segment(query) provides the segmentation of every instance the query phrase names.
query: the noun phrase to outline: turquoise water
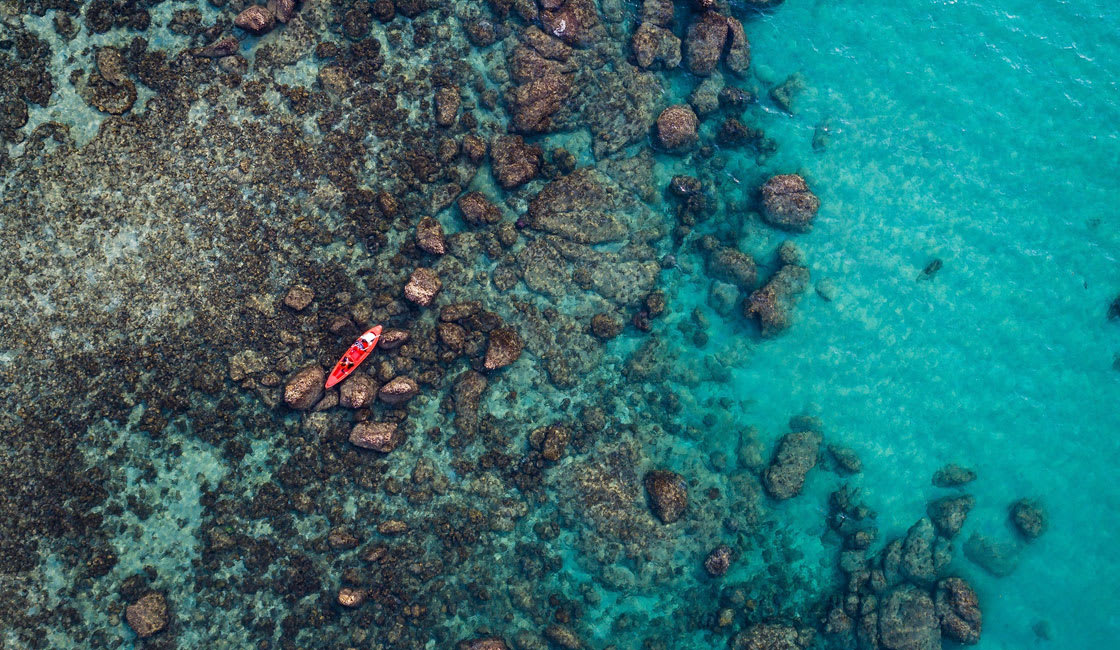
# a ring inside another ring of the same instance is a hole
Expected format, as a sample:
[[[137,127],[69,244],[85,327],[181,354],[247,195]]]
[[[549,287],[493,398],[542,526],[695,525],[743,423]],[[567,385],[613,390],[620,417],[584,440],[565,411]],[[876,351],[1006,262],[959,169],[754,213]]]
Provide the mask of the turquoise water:
[[[1114,192],[1120,175],[1120,39],[1120,11],[1107,2],[792,2],[748,26],[759,78],[776,81],[799,71],[808,85],[790,117],[772,110],[765,127],[783,146],[770,164],[777,170],[803,169],[822,199],[822,213],[812,234],[797,238],[808,254],[814,278],[834,281],[838,294],[831,304],[809,296],[796,324],[780,341],[758,347],[727,391],[751,395],[747,418],[779,433],[788,413],[808,408],[825,416],[835,435],[867,457],[863,484],[868,502],[881,507],[880,526],[901,531],[924,512],[932,472],[943,463],[957,460],[974,465],[981,477],[970,489],[979,502],[964,529],[1009,537],[1004,508],[1017,496],[1039,494],[1051,511],[1051,531],[1024,551],[1017,572],[1000,580],[968,567],[986,610],[982,648],[1024,648],[1038,643],[1031,625],[1048,619],[1059,647],[1098,648],[1120,639],[1118,532],[1112,522],[1120,502],[1115,483],[1120,387],[1112,356],[1120,349],[1120,328],[1104,317],[1120,281],[1120,232]],[[813,154],[810,144],[816,124],[827,118],[835,132],[825,153]],[[936,256],[945,265],[931,281],[915,282],[923,267]],[[728,330],[725,345],[737,347],[739,334]]]

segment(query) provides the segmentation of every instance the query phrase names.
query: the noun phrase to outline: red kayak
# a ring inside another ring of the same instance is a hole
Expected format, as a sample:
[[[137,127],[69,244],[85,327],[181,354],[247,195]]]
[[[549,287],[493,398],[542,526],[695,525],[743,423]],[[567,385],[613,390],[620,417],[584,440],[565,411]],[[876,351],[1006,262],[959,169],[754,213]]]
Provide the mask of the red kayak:
[[[336,365],[328,377],[325,385],[328,389],[347,378],[369,355],[377,345],[382,331],[382,325],[377,325],[366,332],[354,342]]]

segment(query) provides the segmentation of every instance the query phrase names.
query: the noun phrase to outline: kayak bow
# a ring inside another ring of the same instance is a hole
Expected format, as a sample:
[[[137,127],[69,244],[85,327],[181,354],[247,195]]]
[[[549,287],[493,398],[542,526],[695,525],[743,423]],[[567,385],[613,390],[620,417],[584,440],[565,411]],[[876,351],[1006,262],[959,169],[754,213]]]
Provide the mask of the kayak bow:
[[[329,389],[346,378],[366,359],[376,346],[382,331],[382,325],[377,325],[366,332],[353,343],[339,361],[329,375],[325,384],[325,388]]]

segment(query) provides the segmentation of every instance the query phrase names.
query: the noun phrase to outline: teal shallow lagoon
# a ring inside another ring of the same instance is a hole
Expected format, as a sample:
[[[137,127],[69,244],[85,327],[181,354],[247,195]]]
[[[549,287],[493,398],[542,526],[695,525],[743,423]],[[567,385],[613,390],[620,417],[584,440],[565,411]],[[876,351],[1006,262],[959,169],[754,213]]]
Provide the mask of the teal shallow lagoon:
[[[764,128],[783,145],[769,165],[779,172],[801,169],[822,197],[822,214],[812,234],[800,237],[816,281],[827,278],[838,287],[833,303],[808,296],[795,326],[778,342],[757,347],[731,386],[713,388],[753,399],[745,419],[779,434],[789,413],[809,409],[825,417],[836,435],[865,455],[864,493],[880,513],[879,526],[899,533],[924,511],[932,471],[950,460],[974,464],[981,477],[971,490],[979,503],[964,530],[1011,537],[1004,508],[1019,495],[1041,495],[1052,515],[1051,531],[1023,552],[1019,569],[1007,579],[990,578],[958,554],[956,564],[977,582],[987,625],[981,647],[1020,648],[1040,643],[1031,627],[1045,619],[1061,647],[1096,647],[1117,638],[1120,626],[1112,605],[1120,598],[1114,517],[1120,498],[1114,479],[1118,450],[1120,375],[1111,367],[1120,343],[1120,328],[1104,315],[1120,284],[1120,230],[1113,200],[1120,167],[1118,87],[1120,12],[1105,2],[1069,2],[1043,6],[1029,2],[793,3],[747,26],[762,79],[775,82],[800,71],[808,87],[796,101],[794,118],[772,110]],[[823,154],[810,149],[815,125],[828,118],[835,133]],[[914,281],[933,257],[945,262],[932,281]],[[723,344],[735,348],[739,333],[728,329]]]

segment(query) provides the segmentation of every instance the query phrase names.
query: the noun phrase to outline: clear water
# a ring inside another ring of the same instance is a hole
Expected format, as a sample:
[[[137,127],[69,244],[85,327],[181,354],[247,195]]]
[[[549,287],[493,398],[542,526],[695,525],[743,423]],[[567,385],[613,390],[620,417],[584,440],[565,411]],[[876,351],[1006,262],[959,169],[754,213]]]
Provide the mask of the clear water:
[[[1020,495],[1042,495],[1052,519],[1050,532],[1024,551],[1018,571],[1004,579],[990,578],[973,566],[966,568],[985,606],[984,648],[1032,648],[1038,641],[1031,627],[1047,619],[1062,648],[1110,646],[1120,635],[1116,513],[1120,380],[1112,359],[1120,347],[1120,328],[1104,315],[1120,284],[1120,226],[1113,196],[1120,173],[1120,39],[1120,11],[1108,2],[804,2],[795,0],[748,26],[759,77],[776,81],[800,71],[808,87],[795,104],[795,117],[772,111],[766,127],[783,145],[771,165],[781,171],[802,169],[822,199],[822,213],[812,234],[797,238],[809,257],[815,281],[828,277],[839,288],[833,303],[807,297],[796,325],[779,341],[758,347],[727,390],[749,394],[754,403],[744,416],[779,433],[788,413],[809,408],[832,424],[831,434],[864,454],[866,500],[881,507],[880,525],[900,531],[923,513],[933,471],[947,461],[974,465],[981,477],[970,489],[979,502],[964,530],[1009,537],[1005,506]],[[815,125],[827,117],[835,133],[826,152],[814,155],[810,145]],[[937,256],[945,265],[932,281],[915,282],[923,267]],[[736,348],[740,334],[729,329],[721,343]]]

